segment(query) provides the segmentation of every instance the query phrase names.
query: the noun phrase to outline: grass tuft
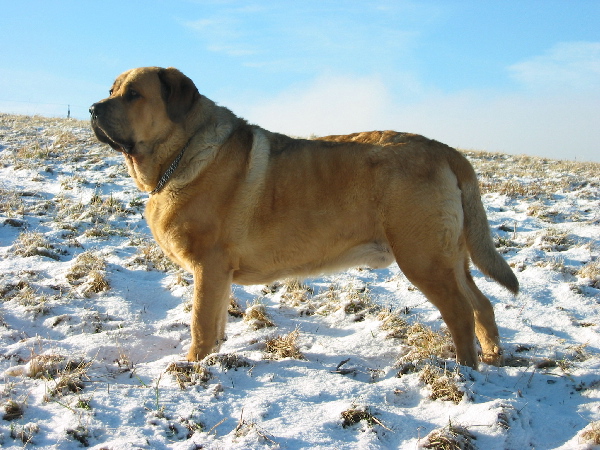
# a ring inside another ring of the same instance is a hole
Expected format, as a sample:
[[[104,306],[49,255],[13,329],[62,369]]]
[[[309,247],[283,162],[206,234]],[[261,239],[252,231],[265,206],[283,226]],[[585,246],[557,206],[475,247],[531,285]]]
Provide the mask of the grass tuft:
[[[25,446],[28,444],[33,444],[35,435],[40,432],[40,426],[36,423],[29,423],[22,425],[18,424],[11,427],[10,437],[16,440],[20,440]]]
[[[236,370],[240,367],[247,367],[251,364],[244,358],[232,353],[227,354],[215,354],[207,356],[204,360],[204,363],[211,366],[219,365],[222,369],[226,370],[230,370],[232,369]]]
[[[590,443],[594,445],[600,445],[600,420],[592,423],[582,432],[580,436],[586,443]]]
[[[476,438],[466,427],[449,423],[445,428],[432,431],[425,439],[425,443],[421,446],[426,449],[445,450],[475,450],[476,448],[473,442]]]
[[[367,406],[365,407],[357,407],[353,405],[350,409],[346,410],[341,413],[342,419],[342,427],[345,428],[350,427],[354,425],[363,421],[370,427],[378,425],[388,430],[391,430],[383,424],[371,411],[371,408]]]
[[[179,386],[182,390],[189,386],[198,385],[205,386],[213,376],[209,370],[202,364],[197,362],[173,362],[166,368],[166,372],[174,376]]]
[[[110,286],[106,278],[105,271],[106,263],[104,259],[98,254],[90,251],[86,251],[78,255],[73,264],[66,275],[66,277],[70,284],[76,286],[81,285],[81,294],[85,297],[89,297],[94,293],[110,290]]]
[[[146,270],[150,271],[153,270],[157,270],[163,272],[178,271],[180,267],[175,264],[167,257],[159,246],[154,241],[148,240],[144,240],[144,242],[137,244],[138,248],[138,254],[133,259],[129,265],[138,265],[145,266]]]
[[[465,394],[459,387],[457,381],[456,382],[457,375],[447,370],[428,364],[422,369],[419,377],[421,381],[430,386],[431,392],[429,397],[433,400],[451,401],[456,404],[460,403]]]
[[[19,419],[23,416],[24,412],[24,406],[23,404],[11,399],[7,400],[2,408],[4,412],[1,418],[6,421],[10,421]]]
[[[265,350],[267,359],[281,359],[286,358],[305,359],[304,355],[300,352],[297,342],[299,335],[299,329],[296,328],[295,330],[286,335],[278,336],[274,338],[267,340]]]
[[[275,323],[271,319],[268,314],[266,308],[263,304],[256,302],[256,303],[248,307],[245,312],[244,317],[244,321],[247,322],[252,329],[256,330],[269,327],[274,327]]]
[[[15,243],[14,249],[14,253],[19,256],[27,257],[36,256],[41,256],[48,257],[55,260],[59,260],[59,255],[54,251],[53,246],[42,233],[26,231],[19,235]]]
[[[432,358],[455,359],[455,353],[454,345],[450,333],[445,329],[441,331],[437,332],[425,325],[420,323],[416,323],[407,328],[406,334],[406,342],[412,349],[400,359],[403,361],[420,361]]]
[[[600,260],[595,260],[587,263],[578,270],[577,269],[576,275],[582,278],[590,280],[590,286],[595,288],[600,289]]]
[[[381,330],[388,332],[386,338],[391,338],[406,339],[408,336],[408,331],[410,327],[407,321],[401,316],[399,312],[390,310],[386,310],[380,312],[376,318],[382,322],[380,326]]]
[[[66,430],[66,435],[75,440],[85,447],[89,447],[89,443],[90,431],[85,427],[81,425],[75,428],[70,428]]]

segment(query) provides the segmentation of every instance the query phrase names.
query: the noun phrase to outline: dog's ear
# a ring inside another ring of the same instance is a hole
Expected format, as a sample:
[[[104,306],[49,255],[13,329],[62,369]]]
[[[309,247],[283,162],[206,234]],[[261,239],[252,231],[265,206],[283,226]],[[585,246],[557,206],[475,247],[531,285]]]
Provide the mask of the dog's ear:
[[[196,101],[199,99],[200,95],[193,81],[178,70],[171,67],[166,69],[162,68],[157,72],[161,83],[161,93],[166,105],[167,113],[170,119],[174,122],[182,122]]]

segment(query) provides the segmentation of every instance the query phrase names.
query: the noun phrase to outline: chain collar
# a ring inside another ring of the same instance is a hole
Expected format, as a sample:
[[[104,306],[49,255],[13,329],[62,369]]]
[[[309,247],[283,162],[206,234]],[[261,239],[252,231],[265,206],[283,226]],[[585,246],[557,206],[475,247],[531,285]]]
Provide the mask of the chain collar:
[[[158,182],[155,188],[148,194],[154,195],[160,192],[164,187],[169,180],[173,173],[175,171],[179,164],[185,151],[191,142],[191,138],[183,148],[169,167],[161,177]]]

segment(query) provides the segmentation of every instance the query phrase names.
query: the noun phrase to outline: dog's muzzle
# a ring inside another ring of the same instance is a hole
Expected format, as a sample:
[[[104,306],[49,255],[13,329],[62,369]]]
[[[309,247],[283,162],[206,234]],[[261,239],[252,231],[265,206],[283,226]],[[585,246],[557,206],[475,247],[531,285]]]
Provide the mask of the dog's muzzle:
[[[91,124],[97,138],[101,141],[109,145],[114,149],[130,155],[134,152],[135,143],[128,140],[120,138],[107,130],[105,121],[107,117],[106,111],[107,105],[103,102],[96,102],[89,109],[91,120]]]
[[[89,111],[91,119],[92,120],[94,121],[98,119],[99,108],[99,104],[98,103],[94,103],[89,109]]]

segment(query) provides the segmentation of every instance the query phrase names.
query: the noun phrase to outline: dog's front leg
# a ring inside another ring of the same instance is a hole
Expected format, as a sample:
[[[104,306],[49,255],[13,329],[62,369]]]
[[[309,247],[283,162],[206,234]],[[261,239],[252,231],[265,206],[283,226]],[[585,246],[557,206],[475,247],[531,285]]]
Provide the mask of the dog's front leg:
[[[227,320],[227,313],[230,295],[233,271],[226,266],[221,258],[210,258],[194,268],[194,294],[191,324],[191,345],[187,357],[190,362],[200,360],[209,354],[217,351],[223,339]]]

